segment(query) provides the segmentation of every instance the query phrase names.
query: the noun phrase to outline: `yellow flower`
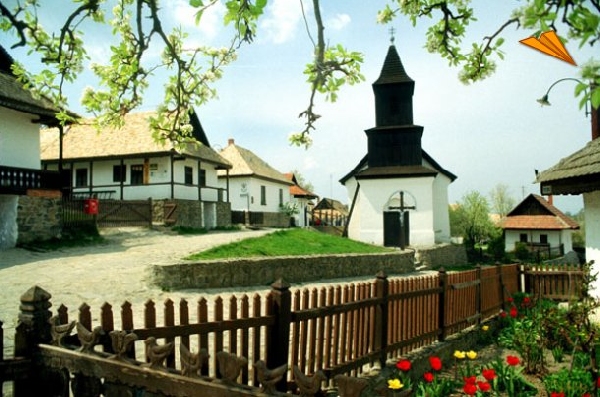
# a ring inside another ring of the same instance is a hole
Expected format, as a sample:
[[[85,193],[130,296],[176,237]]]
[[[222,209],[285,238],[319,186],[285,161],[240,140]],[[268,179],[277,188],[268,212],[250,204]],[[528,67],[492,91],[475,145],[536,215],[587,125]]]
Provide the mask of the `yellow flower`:
[[[487,325],[485,325],[481,327],[482,331],[487,332],[489,330],[489,326]]]
[[[476,359],[477,355],[477,353],[475,351],[471,350],[466,353],[466,355],[467,357],[472,360]]]
[[[389,389],[398,390],[402,388],[404,386],[398,378],[394,379],[388,380],[388,387]]]
[[[464,359],[466,357],[466,353],[464,351],[456,350],[454,353],[454,357],[458,359]]]

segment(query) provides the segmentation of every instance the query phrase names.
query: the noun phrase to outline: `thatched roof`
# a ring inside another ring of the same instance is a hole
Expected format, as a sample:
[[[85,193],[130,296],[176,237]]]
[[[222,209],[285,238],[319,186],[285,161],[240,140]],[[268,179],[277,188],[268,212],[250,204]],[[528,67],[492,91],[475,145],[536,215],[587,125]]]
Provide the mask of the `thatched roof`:
[[[255,154],[249,150],[236,145],[233,139],[230,139],[228,146],[221,150],[220,154],[231,163],[232,167],[229,173],[229,177],[256,177],[281,183],[292,186],[293,182],[286,178],[285,175],[275,169]],[[226,172],[220,171],[218,176],[224,176]]]
[[[220,168],[229,168],[230,164],[214,150],[209,145],[205,135],[200,124],[196,117],[192,117],[190,120],[195,132],[203,143],[196,145],[188,144],[184,150],[178,151],[170,141],[158,142],[152,137],[148,118],[156,112],[140,112],[125,115],[123,128],[105,128],[100,131],[93,125],[93,119],[82,120],[79,124],[66,127],[63,139],[63,160],[73,160],[104,159],[163,155],[175,153],[211,163]],[[59,160],[59,131],[55,128],[41,130],[41,158],[46,161]]]
[[[48,100],[44,98],[35,98],[17,79],[13,73],[11,68],[14,62],[13,58],[8,54],[4,48],[0,45],[0,106],[20,112],[41,116],[39,122],[44,124],[55,125],[57,122],[55,115],[59,110]]]
[[[539,172],[535,181],[542,184],[542,191],[544,191],[544,187],[549,187],[547,194],[577,194],[596,190],[600,190],[600,138],[588,142],[584,148],[559,161],[556,165],[544,171]]]

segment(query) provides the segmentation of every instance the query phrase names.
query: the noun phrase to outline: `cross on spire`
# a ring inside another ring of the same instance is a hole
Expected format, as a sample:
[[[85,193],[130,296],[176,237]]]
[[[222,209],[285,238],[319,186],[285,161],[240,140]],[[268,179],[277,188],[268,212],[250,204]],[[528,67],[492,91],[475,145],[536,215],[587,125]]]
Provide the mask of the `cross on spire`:
[[[394,27],[390,27],[389,31],[390,33],[390,41],[393,46],[395,38],[394,34],[395,32],[395,31]]]

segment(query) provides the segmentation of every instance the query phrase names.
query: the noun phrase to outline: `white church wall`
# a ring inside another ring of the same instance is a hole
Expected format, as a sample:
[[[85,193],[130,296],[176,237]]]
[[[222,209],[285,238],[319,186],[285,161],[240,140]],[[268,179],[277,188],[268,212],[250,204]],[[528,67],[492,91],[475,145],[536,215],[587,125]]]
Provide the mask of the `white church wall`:
[[[433,183],[433,197],[434,225],[435,243],[446,243],[450,242],[451,235],[450,232],[449,209],[448,190],[451,180],[446,176],[439,174],[435,179]]]
[[[383,225],[383,213],[391,196],[401,191],[407,192],[406,205],[410,204],[408,195],[415,198],[417,210],[410,210],[410,245],[419,246],[435,244],[435,238],[433,224],[434,215],[433,206],[433,185],[434,178],[426,178],[378,179],[369,179],[360,181],[361,188],[355,206],[348,232],[350,238],[369,243],[383,245],[384,238]],[[349,195],[353,194],[355,186],[355,181],[346,183]]]

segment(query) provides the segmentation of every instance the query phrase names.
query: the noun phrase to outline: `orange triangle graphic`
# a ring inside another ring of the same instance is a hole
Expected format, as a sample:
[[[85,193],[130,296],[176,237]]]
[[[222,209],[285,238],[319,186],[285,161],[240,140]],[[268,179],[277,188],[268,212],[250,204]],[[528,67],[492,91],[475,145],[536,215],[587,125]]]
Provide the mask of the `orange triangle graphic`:
[[[560,59],[572,65],[577,65],[569,53],[560,40],[555,31],[551,30],[552,31],[545,32],[541,34],[539,39],[533,36],[519,41],[521,43],[530,47],[543,53]]]

